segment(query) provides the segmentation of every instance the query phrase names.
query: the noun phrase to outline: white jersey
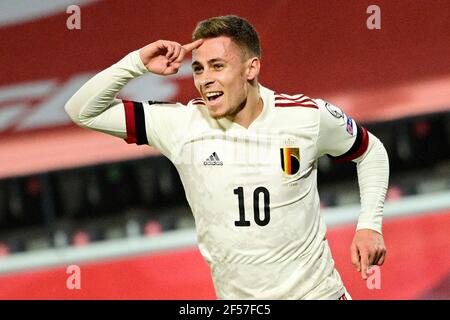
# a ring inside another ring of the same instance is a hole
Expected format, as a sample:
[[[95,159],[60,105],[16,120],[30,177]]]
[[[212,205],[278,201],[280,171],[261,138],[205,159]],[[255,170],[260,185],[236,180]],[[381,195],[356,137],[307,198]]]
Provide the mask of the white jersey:
[[[195,221],[200,251],[210,267],[217,296],[221,299],[338,299],[346,292],[334,264],[326,238],[326,227],[320,212],[320,203],[317,188],[317,165],[319,156],[328,155],[337,160],[351,160],[363,154],[368,146],[368,133],[340,109],[320,99],[311,99],[302,94],[290,95],[278,94],[260,85],[260,94],[263,100],[263,111],[249,127],[245,128],[225,118],[217,120],[210,117],[205,102],[201,98],[190,101],[187,105],[115,100],[115,95],[129,79],[146,71],[136,51],[92,80],[90,85],[75,95],[74,99],[96,87],[101,91],[92,100],[91,107],[80,111],[88,119],[83,125],[124,138],[127,142],[154,146],[173,162],[179,172]],[[105,81],[112,73],[114,81]]]

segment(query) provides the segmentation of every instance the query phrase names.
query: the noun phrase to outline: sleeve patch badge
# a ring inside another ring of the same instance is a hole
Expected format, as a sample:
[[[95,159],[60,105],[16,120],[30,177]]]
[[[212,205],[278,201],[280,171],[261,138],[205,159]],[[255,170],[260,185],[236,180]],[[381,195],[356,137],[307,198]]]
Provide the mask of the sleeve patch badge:
[[[337,119],[345,117],[344,116],[344,112],[339,108],[325,101],[325,106],[326,108],[330,113],[332,115]]]
[[[347,116],[347,120],[346,129],[349,134],[353,136],[354,130],[353,125],[353,121],[351,117]]]

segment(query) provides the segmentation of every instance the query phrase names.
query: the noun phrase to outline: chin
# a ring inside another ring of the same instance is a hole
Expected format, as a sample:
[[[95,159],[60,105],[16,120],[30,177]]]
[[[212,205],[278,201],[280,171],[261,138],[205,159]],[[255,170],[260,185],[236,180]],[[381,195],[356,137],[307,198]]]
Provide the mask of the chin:
[[[217,114],[211,113],[209,114],[211,118],[216,119],[216,120],[222,118],[222,116]]]
[[[212,118],[217,119],[224,118],[222,117],[226,116],[226,113],[221,111],[222,110],[212,110],[208,108],[209,114]]]
[[[217,120],[222,118],[226,116],[224,114],[214,113],[210,113],[210,115],[213,119]]]

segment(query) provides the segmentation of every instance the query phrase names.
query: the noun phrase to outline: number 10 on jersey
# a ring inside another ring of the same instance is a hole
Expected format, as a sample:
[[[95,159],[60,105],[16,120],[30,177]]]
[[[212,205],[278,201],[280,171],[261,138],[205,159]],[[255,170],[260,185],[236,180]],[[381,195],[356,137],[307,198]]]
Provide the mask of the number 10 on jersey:
[[[257,187],[253,193],[253,202],[254,220],[258,226],[264,226],[268,224],[270,220],[270,195],[268,190],[264,187]],[[247,227],[251,225],[250,221],[246,220],[244,202],[244,191],[243,187],[238,187],[233,190],[238,197],[239,215],[239,220],[235,221],[235,226],[240,227]],[[260,200],[261,194],[263,197],[264,208],[263,213],[263,217],[261,220],[260,211]]]

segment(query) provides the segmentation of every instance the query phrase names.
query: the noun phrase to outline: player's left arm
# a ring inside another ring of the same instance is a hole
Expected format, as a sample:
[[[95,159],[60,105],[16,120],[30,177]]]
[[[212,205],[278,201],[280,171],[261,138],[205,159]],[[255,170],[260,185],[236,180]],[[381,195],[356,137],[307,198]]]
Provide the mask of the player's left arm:
[[[351,260],[358,272],[361,272],[362,279],[367,279],[368,267],[372,265],[383,265],[386,254],[386,249],[382,233],[382,219],[385,197],[388,185],[389,173],[389,162],[387,152],[379,139],[357,123],[338,108],[322,100],[317,99],[320,113],[320,121],[318,141],[318,150],[319,156],[327,154],[336,162],[352,161],[356,163],[361,203],[361,209],[355,234],[350,248]]]

